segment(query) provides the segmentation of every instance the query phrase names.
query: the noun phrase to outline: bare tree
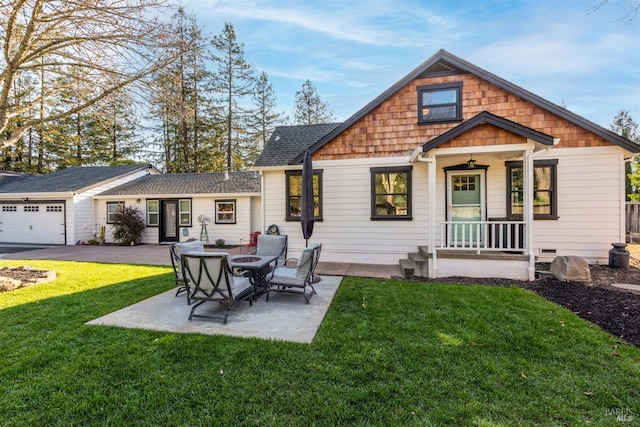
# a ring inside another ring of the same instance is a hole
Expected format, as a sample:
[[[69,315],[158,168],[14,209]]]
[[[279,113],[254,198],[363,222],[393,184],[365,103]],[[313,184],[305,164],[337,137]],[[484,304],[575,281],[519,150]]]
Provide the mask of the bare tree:
[[[2,146],[13,145],[30,129],[74,114],[98,102],[124,87],[142,79],[172,61],[179,53],[154,49],[162,40],[163,25],[155,18],[166,5],[165,0],[0,0],[0,48],[2,55],[0,62],[0,129]],[[17,97],[15,82],[27,78],[39,81],[40,90],[36,91],[29,97]],[[57,102],[66,90],[79,85],[89,85],[93,88],[71,104]]]
[[[310,80],[306,80],[302,86],[301,90],[296,92],[295,96],[294,119],[297,124],[307,125],[327,123],[336,120],[330,108],[328,103],[321,99],[314,85]]]
[[[629,9],[626,15],[620,19],[623,21],[630,22],[637,17],[640,12],[640,0],[624,0],[629,5]],[[589,13],[592,13],[600,9],[609,3],[610,3],[610,0],[597,0],[593,5]]]

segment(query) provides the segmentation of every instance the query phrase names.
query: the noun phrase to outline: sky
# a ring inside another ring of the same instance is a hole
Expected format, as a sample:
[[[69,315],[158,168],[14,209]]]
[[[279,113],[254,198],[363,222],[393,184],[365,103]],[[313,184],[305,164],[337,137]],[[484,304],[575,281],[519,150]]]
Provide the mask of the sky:
[[[329,104],[338,122],[345,120],[442,48],[457,56],[607,128],[619,111],[626,110],[640,124],[640,16],[630,21],[628,15],[635,0],[610,0],[595,11],[594,7],[602,0],[484,0],[326,0],[306,1],[284,0],[181,0],[186,12],[196,16],[198,23],[211,35],[220,34],[226,21],[235,28],[237,41],[244,44],[245,59],[269,76],[277,98],[277,110],[293,116],[295,94],[307,79],[311,80],[321,98]]]

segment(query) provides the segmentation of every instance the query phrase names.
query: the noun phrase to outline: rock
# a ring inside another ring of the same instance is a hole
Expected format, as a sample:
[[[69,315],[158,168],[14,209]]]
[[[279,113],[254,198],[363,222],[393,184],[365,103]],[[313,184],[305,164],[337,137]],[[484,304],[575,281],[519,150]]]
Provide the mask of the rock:
[[[13,279],[9,277],[4,277],[0,276],[0,291],[11,291],[16,289],[21,286],[22,282],[19,280]]]
[[[550,270],[558,280],[565,281],[591,282],[591,277],[589,265],[584,259],[576,256],[559,256],[553,260],[550,266]]]

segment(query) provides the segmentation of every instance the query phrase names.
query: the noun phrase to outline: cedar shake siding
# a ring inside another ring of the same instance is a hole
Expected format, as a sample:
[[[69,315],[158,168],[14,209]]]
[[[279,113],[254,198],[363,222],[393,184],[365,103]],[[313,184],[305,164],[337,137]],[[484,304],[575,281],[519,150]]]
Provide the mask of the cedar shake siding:
[[[428,124],[418,124],[418,103],[417,86],[462,82],[462,113],[464,122],[487,110],[496,115],[560,139],[560,144],[554,148],[598,147],[613,145],[600,137],[571,123],[567,120],[552,113],[473,74],[458,74],[424,79],[416,79],[399,90],[312,155],[314,160],[325,160],[370,157],[387,157],[408,155],[417,147],[459,125],[461,122]],[[523,142],[523,138],[489,125],[481,125],[469,132],[441,146],[441,147],[498,144]]]

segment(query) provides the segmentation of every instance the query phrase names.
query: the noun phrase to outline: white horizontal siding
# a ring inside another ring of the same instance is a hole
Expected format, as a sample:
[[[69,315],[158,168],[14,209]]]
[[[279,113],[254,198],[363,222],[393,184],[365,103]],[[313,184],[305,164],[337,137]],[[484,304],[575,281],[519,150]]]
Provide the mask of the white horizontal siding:
[[[413,165],[413,182],[412,221],[399,220],[395,221],[374,221],[370,220],[371,212],[370,166],[361,162],[337,161],[336,162],[314,162],[314,169],[323,169],[322,181],[323,191],[323,221],[315,223],[311,241],[323,243],[322,257],[323,261],[395,264],[401,258],[405,258],[408,252],[416,251],[418,245],[425,243],[427,238],[427,213],[426,168],[422,165]],[[281,171],[265,172],[265,225],[274,224],[279,226],[281,233],[289,235],[289,256],[296,256],[305,245],[299,222],[284,222],[286,205],[285,174]],[[383,163],[378,160],[375,166],[404,166],[408,164],[407,159],[395,158]]]
[[[73,196],[72,206],[72,221],[68,222],[67,239],[67,244],[75,244],[79,241],[85,242],[94,238],[94,230],[99,229],[100,224],[106,224],[106,220],[99,222],[95,219],[99,217],[94,210],[95,204],[93,201],[93,196],[115,187],[149,174],[149,169],[145,169],[140,171],[108,181],[99,184]]]
[[[534,240],[533,244],[534,254],[538,254],[540,260],[551,261],[555,256],[570,255],[580,256],[591,262],[606,262],[611,244],[624,238],[624,226],[622,213],[624,208],[624,183],[620,181],[624,174],[624,167],[621,150],[615,147],[600,147],[579,149],[558,149],[542,155],[537,158],[558,158],[557,174],[558,185],[557,192],[559,218],[555,221],[535,221],[533,226]],[[540,254],[540,249],[556,249],[556,255]]]

